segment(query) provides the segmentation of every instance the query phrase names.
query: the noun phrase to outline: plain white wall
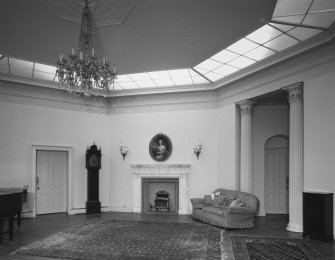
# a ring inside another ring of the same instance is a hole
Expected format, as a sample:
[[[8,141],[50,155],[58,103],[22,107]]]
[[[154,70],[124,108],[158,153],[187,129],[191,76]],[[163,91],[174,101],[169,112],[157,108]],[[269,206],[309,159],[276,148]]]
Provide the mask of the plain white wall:
[[[118,114],[110,116],[110,148],[111,152],[110,157],[110,200],[111,210],[116,211],[131,211],[132,201],[132,187],[131,164],[159,164],[149,156],[149,144],[152,138],[158,133],[162,133],[168,136],[172,143],[173,149],[170,158],[164,162],[159,162],[162,164],[186,163],[191,165],[189,177],[189,197],[203,197],[205,193],[209,193],[217,187],[217,175],[218,147],[217,143],[218,123],[215,110],[210,109],[206,110],[172,111]],[[203,142],[203,149],[198,160],[193,152],[193,147],[199,140]],[[120,154],[119,145],[121,142],[129,147],[129,152],[124,162]]]
[[[0,116],[1,120],[0,129],[0,164],[1,170],[0,187],[21,187],[24,185],[30,185],[31,168],[32,158],[32,145],[67,146],[73,147],[73,185],[72,189],[73,201],[71,207],[75,208],[83,208],[87,199],[87,173],[85,167],[85,154],[87,146],[92,145],[94,141],[99,146],[101,146],[103,155],[102,162],[102,168],[100,171],[100,200],[103,206],[107,205],[108,201],[107,187],[108,179],[108,161],[106,160],[109,156],[108,138],[109,132],[109,121],[107,115],[50,108],[4,102],[0,102]],[[33,205],[29,205],[29,211]],[[29,196],[33,196],[30,192]]]
[[[305,82],[304,87],[304,190],[318,190],[335,192],[335,173],[334,175],[335,144],[335,72],[334,72]]]

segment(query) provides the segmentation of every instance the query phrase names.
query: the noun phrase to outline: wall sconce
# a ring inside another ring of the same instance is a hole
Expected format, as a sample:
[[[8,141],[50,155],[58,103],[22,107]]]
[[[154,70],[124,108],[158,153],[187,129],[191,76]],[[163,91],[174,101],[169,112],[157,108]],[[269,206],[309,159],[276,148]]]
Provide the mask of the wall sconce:
[[[198,160],[199,158],[199,156],[201,152],[202,148],[203,145],[201,141],[199,141],[198,144],[194,145],[194,152],[197,157]]]
[[[124,161],[125,159],[125,158],[128,152],[128,147],[124,146],[121,142],[120,144],[120,152],[123,158]]]

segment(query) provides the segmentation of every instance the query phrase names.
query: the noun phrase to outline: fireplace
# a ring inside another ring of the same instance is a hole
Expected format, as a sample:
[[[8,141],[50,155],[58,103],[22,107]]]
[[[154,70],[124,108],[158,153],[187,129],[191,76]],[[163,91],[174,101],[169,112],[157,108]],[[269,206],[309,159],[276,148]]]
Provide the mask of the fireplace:
[[[167,191],[171,197],[175,196],[175,200],[174,204],[175,212],[184,215],[189,214],[189,206],[188,183],[188,179],[190,164],[137,164],[135,165],[131,165],[132,169],[132,180],[133,184],[132,187],[133,197],[132,204],[132,209],[133,213],[137,213],[146,212],[146,209],[150,208],[150,204],[146,204],[145,203],[142,195],[144,191],[145,187],[150,179],[153,181],[150,183],[160,183],[159,185],[151,184],[158,187],[152,189],[157,191],[162,190]],[[168,191],[171,189],[171,185],[176,187],[175,191]],[[161,189],[161,185],[166,186]]]
[[[161,212],[178,213],[179,203],[179,178],[142,178],[142,208],[141,212],[145,213],[152,212]]]

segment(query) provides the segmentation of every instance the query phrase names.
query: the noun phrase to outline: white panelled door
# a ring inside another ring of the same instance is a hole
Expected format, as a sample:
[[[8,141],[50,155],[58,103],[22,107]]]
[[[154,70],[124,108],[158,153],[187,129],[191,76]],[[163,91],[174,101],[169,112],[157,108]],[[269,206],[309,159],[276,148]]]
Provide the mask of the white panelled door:
[[[265,168],[265,214],[288,214],[288,149],[280,149],[266,149]]]
[[[58,151],[42,150],[38,150],[36,156],[36,206],[37,214],[44,214],[62,212],[67,212],[67,198],[68,154],[66,151]]]

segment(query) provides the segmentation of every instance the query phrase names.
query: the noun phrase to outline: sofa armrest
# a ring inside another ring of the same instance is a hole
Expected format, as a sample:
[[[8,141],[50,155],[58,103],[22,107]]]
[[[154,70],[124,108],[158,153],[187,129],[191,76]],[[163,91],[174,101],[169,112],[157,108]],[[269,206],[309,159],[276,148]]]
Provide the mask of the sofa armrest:
[[[193,209],[199,208],[197,209],[202,209],[203,205],[204,207],[204,202],[205,202],[204,198],[192,198],[191,201]]]
[[[241,214],[256,215],[257,213],[255,209],[247,207],[230,207],[229,209],[229,213],[234,214]]]

